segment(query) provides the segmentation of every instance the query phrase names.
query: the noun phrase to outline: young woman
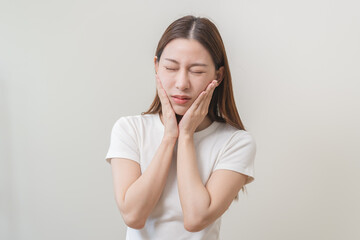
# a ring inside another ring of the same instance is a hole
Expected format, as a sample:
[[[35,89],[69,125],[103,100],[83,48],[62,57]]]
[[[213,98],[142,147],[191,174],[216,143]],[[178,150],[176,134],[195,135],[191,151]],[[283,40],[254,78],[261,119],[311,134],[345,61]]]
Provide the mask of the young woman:
[[[172,23],[165,31],[159,42],[154,60],[157,94],[149,110],[141,115],[122,117],[116,121],[112,129],[110,146],[105,159],[111,164],[116,202],[127,226],[127,240],[160,239],[172,240],[179,239],[201,239],[212,240],[219,239],[221,216],[228,208],[240,190],[244,190],[244,186],[254,180],[254,162],[256,147],[253,137],[245,130],[238,114],[234,100],[229,66],[224,46],[220,35],[216,27],[209,19],[190,16],[185,16]]]

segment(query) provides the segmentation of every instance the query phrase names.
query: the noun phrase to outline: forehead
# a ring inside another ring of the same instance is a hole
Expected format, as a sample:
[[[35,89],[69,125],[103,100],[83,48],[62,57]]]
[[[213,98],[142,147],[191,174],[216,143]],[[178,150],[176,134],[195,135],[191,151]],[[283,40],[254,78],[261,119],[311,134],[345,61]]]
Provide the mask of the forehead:
[[[185,64],[195,62],[204,63],[210,65],[212,64],[211,56],[204,46],[196,40],[192,39],[182,39],[178,38],[180,39],[175,39],[169,42],[164,49],[160,61],[169,62],[164,58],[169,58]]]

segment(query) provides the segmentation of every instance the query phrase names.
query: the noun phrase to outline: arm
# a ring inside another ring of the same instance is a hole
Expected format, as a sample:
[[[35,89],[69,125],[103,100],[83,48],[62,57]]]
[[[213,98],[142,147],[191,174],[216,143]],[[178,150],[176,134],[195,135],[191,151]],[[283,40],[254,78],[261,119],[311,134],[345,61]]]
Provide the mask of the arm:
[[[228,170],[217,170],[212,173],[206,185],[203,184],[200,177],[196,160],[196,154],[193,139],[193,135],[180,135],[178,144],[177,161],[177,172],[179,196],[184,215],[184,223],[185,229],[192,232],[196,232],[202,230],[222,215],[229,207],[238,192],[245,183],[247,176],[237,172]]]
[[[164,188],[171,162],[176,139],[164,137],[154,157],[144,173],[141,175],[140,165],[134,161],[127,159],[115,158],[111,160],[113,178],[115,195],[115,199],[123,217],[124,221],[129,227],[139,229],[143,228],[148,217],[158,201]]]
[[[144,173],[141,176],[140,165],[133,161],[125,159],[121,159],[117,161],[112,161],[115,191],[116,195],[116,200],[125,222],[130,227],[139,229],[144,227],[146,220],[158,201],[165,186],[172,159],[173,152],[178,135],[178,129],[175,115],[165,91],[162,87],[160,80],[156,74],[157,91],[162,105],[162,119],[165,129],[162,141],[154,157]]]

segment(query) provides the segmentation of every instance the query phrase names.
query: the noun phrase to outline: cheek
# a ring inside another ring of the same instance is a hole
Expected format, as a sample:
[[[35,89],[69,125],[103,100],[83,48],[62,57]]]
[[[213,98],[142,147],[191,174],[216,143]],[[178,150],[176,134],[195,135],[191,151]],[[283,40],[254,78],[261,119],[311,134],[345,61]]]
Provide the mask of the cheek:
[[[159,76],[158,74],[160,80],[161,80],[162,85],[166,92],[168,92],[168,91],[171,87],[172,83],[170,79],[172,79],[168,76],[166,75],[168,74],[160,73],[159,72]]]
[[[194,88],[195,88],[197,93],[200,94],[201,92],[206,90],[207,86],[211,83],[212,79],[205,78],[203,79],[198,79],[199,81],[194,82]]]

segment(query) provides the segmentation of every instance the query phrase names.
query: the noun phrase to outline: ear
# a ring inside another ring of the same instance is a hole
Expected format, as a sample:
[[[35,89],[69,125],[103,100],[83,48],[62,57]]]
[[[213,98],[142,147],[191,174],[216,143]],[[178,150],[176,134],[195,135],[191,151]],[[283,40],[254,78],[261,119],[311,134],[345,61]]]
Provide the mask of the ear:
[[[157,57],[156,55],[154,58],[155,73],[156,75],[158,71],[159,63]]]
[[[223,79],[224,75],[224,66],[221,66],[216,72],[216,80],[218,81],[219,85]]]

